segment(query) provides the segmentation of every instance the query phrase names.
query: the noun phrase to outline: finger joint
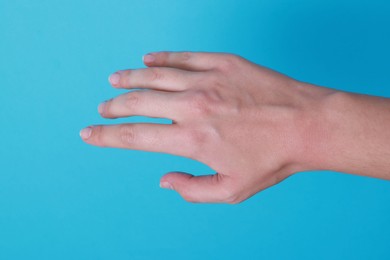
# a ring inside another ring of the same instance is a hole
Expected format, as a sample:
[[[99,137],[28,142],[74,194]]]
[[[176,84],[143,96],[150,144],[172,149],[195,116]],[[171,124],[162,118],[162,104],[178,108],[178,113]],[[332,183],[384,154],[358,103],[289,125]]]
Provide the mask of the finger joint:
[[[150,68],[148,69],[150,73],[150,80],[153,81],[160,81],[164,79],[164,74],[160,68]]]
[[[121,125],[119,130],[120,140],[121,144],[125,147],[133,147],[136,139],[135,134],[135,130],[134,126],[126,125]]]
[[[125,102],[124,102],[126,109],[130,110],[130,111],[135,109],[135,107],[137,107],[140,101],[140,94],[137,92],[133,92],[126,94],[125,98]]]

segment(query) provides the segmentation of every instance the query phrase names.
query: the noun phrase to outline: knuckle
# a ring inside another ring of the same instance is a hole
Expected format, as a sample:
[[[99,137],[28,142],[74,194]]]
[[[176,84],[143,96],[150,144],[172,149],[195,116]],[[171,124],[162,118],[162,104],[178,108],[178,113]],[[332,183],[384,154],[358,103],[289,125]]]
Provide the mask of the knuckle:
[[[140,100],[141,94],[137,92],[133,92],[125,94],[124,104],[127,109],[132,110],[137,106]]]
[[[221,85],[222,77],[224,76],[219,73],[215,73],[214,71],[207,74],[203,78],[200,83],[200,85],[208,88],[209,91],[210,87],[212,88],[217,88]]]
[[[235,71],[239,63],[242,58],[236,55],[230,54],[223,54],[219,67],[222,71],[227,72]]]
[[[212,71],[204,75],[197,81],[197,85],[201,88],[201,90],[205,92],[204,95],[208,100],[208,101],[213,102],[221,101],[224,92],[227,92],[227,87],[229,86],[229,82],[226,78],[226,77],[222,72],[218,71]]]
[[[199,90],[194,93],[193,94],[191,99],[189,103],[191,110],[196,113],[201,115],[205,115],[209,114],[209,103],[208,97],[206,93],[206,91]]]
[[[208,161],[209,149],[214,144],[220,139],[220,134],[218,130],[211,127],[205,127],[201,128],[190,128],[182,133],[184,134],[183,138],[184,143],[185,141],[186,150],[185,155],[190,158],[205,162]]]
[[[242,202],[242,200],[240,196],[238,191],[234,188],[225,188],[220,192],[221,201],[228,204],[237,204],[241,202]]]
[[[236,196],[234,197],[232,197],[228,198],[227,202],[225,203],[233,205],[241,203],[243,200]]]
[[[191,59],[193,54],[190,52],[182,52],[181,55],[181,62],[186,63],[188,63]]]
[[[242,201],[236,193],[231,193],[233,192],[229,193],[225,196],[224,201],[225,203],[230,204],[238,204]]]
[[[135,142],[135,131],[134,126],[126,125],[120,125],[119,131],[119,135],[120,141],[123,146],[128,147],[133,146]]]
[[[164,74],[160,68],[157,68],[153,67],[155,68],[150,68],[148,69],[150,73],[150,80],[153,81],[158,81],[163,79],[164,78]]]
[[[208,135],[206,132],[199,129],[190,129],[187,133],[187,140],[189,144],[194,147],[198,147],[208,142]]]
[[[190,108],[192,112],[201,116],[205,116],[209,115],[217,109],[217,105],[219,104],[221,100],[218,92],[214,90],[210,89],[208,90],[198,90],[194,92],[191,93],[191,95],[190,99],[188,103]]]
[[[207,89],[209,90],[198,90],[194,92],[192,92],[188,101],[188,106],[191,112],[197,115],[204,117],[204,116],[208,116],[220,110],[220,108],[224,103],[219,91],[212,88]]]

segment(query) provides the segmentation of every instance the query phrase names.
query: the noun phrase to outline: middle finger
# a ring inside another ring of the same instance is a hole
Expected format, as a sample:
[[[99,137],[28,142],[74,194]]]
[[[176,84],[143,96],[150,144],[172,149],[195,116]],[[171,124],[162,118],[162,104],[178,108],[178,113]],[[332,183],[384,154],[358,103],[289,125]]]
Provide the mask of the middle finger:
[[[98,109],[103,118],[116,118],[134,116],[142,116],[171,119],[177,121],[183,116],[183,109],[181,100],[182,92],[170,92],[151,90],[142,90],[138,91],[134,91],[120,95],[99,105]]]

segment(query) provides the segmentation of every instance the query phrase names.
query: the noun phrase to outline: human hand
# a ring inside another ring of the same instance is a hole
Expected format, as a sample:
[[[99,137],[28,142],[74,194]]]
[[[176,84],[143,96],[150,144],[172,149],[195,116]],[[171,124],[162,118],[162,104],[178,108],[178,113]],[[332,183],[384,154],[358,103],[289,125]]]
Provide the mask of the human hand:
[[[145,55],[144,62],[149,68],[119,71],[110,76],[109,80],[115,88],[138,89],[105,102],[99,106],[99,113],[106,118],[115,118],[133,116],[142,116],[172,119],[172,125],[138,123],[134,124],[104,125],[92,126],[82,130],[81,135],[84,141],[92,145],[169,153],[194,159],[206,164],[217,172],[212,175],[195,176],[186,173],[172,172],[163,176],[160,183],[161,187],[174,189],[186,200],[192,202],[207,202],[238,203],[260,191],[281,181],[296,172],[311,169],[316,167],[313,159],[320,151],[325,135],[321,129],[322,102],[335,91],[300,82],[271,70],[257,65],[235,55],[212,53],[189,53],[160,52]]]

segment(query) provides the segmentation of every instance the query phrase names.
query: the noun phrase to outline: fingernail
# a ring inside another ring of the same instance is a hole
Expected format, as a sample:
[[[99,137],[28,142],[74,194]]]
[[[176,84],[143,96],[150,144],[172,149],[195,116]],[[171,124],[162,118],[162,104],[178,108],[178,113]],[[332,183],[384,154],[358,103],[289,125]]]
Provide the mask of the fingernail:
[[[92,132],[92,127],[88,127],[83,129],[80,131],[80,137],[83,139],[87,139],[91,136]]]
[[[161,182],[160,185],[161,188],[170,189],[174,190],[173,189],[173,186],[168,182]]]
[[[120,79],[120,74],[116,72],[116,73],[111,74],[109,77],[109,82],[113,85],[117,85],[119,83]]]
[[[145,63],[150,63],[155,61],[155,57],[153,55],[149,54],[148,54],[144,56],[143,59]]]
[[[106,101],[101,103],[100,103],[98,107],[98,112],[101,114],[103,114],[106,103]]]

